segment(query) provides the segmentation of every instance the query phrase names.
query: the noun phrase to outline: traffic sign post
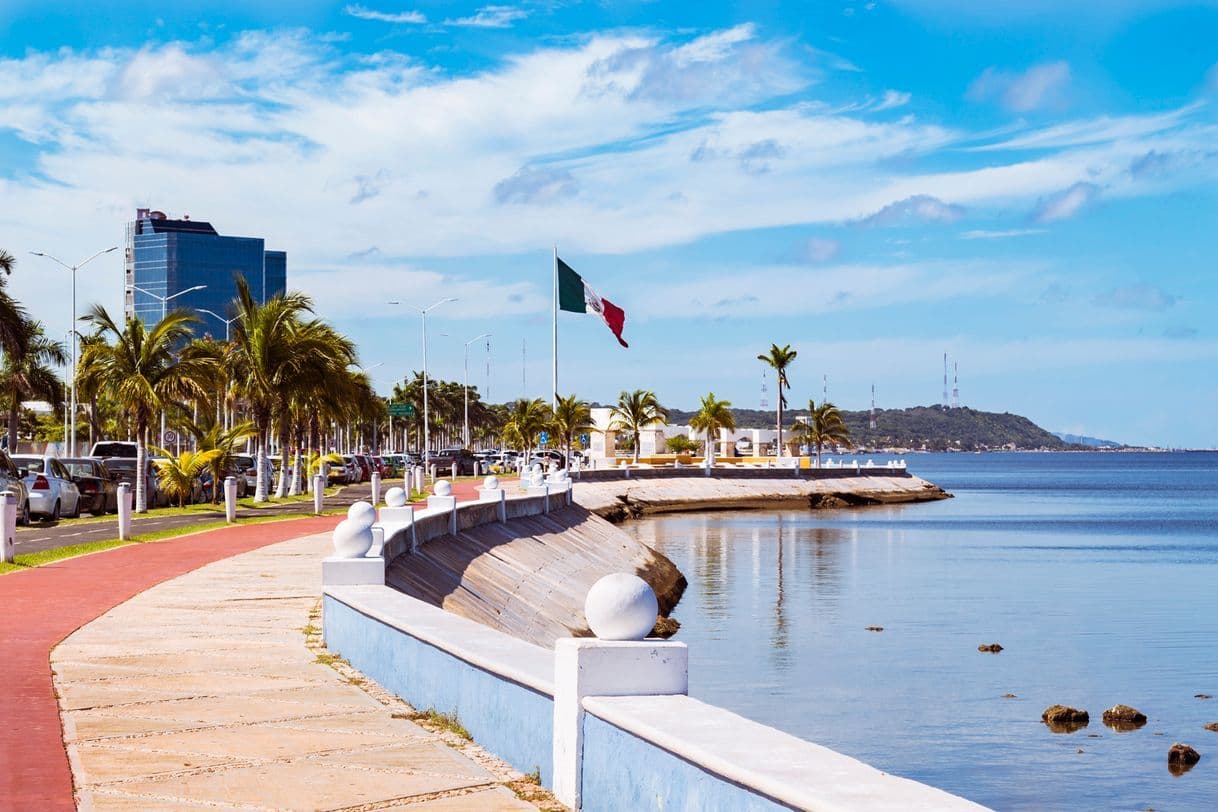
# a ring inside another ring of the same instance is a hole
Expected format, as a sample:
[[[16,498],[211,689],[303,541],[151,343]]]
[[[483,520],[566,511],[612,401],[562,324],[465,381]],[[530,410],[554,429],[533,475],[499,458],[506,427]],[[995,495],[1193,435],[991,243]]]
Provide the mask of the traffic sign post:
[[[539,443],[542,447],[548,445],[548,441],[549,437],[548,432],[542,431],[539,436]]]
[[[581,434],[579,437],[579,441],[582,448],[586,449],[589,447],[590,439],[589,434]]]
[[[390,403],[388,409],[389,415],[395,417],[402,417],[413,418],[415,415],[415,408],[413,404],[409,403]]]

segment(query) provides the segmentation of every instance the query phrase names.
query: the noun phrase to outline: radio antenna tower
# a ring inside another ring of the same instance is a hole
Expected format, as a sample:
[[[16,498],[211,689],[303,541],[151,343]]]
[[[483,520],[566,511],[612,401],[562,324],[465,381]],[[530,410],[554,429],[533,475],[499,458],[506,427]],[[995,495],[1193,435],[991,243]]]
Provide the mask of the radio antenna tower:
[[[760,409],[766,412],[769,408],[768,398],[767,377],[766,372],[763,370],[760,394]]]
[[[869,421],[869,428],[874,431],[877,427],[876,411],[875,402],[875,386],[873,382],[871,386],[871,405]]]
[[[946,351],[943,356],[943,386],[942,407],[945,409],[949,408],[948,371],[948,359]]]
[[[959,408],[958,368],[958,363],[953,361],[953,378],[952,401],[952,409]]]
[[[822,403],[828,402],[827,395],[827,373],[823,377],[823,386]]]

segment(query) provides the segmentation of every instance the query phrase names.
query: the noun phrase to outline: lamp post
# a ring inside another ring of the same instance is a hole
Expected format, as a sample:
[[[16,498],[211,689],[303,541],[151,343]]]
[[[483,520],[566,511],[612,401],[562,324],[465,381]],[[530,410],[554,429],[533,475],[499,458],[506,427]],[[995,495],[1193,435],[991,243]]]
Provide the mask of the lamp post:
[[[469,346],[473,343],[482,339],[491,337],[491,333],[484,333],[465,342],[464,367],[464,444],[466,448],[470,448],[469,398],[468,400],[469,355]]]
[[[76,271],[98,256],[117,250],[118,245],[99,251],[74,265],[70,265],[49,254],[37,251],[31,252],[34,256],[47,258],[60,265],[71,272],[72,278],[72,321],[71,325],[72,371],[71,400],[70,406],[71,416],[70,426],[71,430],[68,446],[70,456],[76,456],[76,380],[77,375],[76,310]]]
[[[429,460],[430,444],[428,394],[427,354],[427,325],[426,317],[428,312],[445,303],[458,301],[457,297],[446,297],[423,309],[406,306],[420,314],[422,319],[423,369],[424,440],[423,457],[424,467],[426,467]],[[391,300],[387,303],[395,305],[401,304],[401,301]]]
[[[163,297],[137,285],[132,284],[128,286],[133,290],[138,291],[161,302],[162,306],[162,315],[161,320],[163,321],[167,315],[167,302],[185,294],[205,289],[208,285],[197,285],[183,290],[166,297]],[[166,419],[164,410],[162,409],[160,419],[160,436],[159,440],[162,445],[165,441],[166,425]]]
[[[203,308],[195,308],[201,313],[206,313],[224,324],[225,328],[225,344],[230,343],[230,330],[231,324],[240,319],[241,315],[230,319],[226,319],[209,309]],[[229,430],[231,426],[227,404],[222,404],[224,419],[224,427],[225,431]],[[225,388],[227,392],[228,384],[226,379]],[[226,398],[221,399],[226,401]]]

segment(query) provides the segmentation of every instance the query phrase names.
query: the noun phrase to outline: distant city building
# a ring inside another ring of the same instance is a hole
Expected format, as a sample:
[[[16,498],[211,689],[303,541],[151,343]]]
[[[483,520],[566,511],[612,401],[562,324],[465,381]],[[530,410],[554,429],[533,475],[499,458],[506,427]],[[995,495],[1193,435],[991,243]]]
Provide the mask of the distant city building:
[[[236,277],[244,276],[255,299],[264,302],[286,291],[286,251],[266,251],[263,238],[221,236],[210,223],[190,220],[188,215],[179,220],[169,219],[163,212],[141,208],[127,225],[125,247],[125,315],[138,317],[147,325],[155,324],[165,312],[175,309],[188,309],[203,322],[195,327],[196,335],[209,334],[218,341],[226,338],[226,326],[223,320],[233,318],[232,304],[237,292]],[[182,293],[198,285],[206,288]]]

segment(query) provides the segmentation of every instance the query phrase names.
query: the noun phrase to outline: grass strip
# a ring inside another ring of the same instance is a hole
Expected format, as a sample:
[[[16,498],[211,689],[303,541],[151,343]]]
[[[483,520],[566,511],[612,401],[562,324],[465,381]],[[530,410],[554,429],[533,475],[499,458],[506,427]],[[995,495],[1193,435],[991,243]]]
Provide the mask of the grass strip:
[[[137,535],[127,540],[113,539],[71,545],[32,553],[16,555],[13,563],[0,563],[0,575],[24,570],[80,556],[134,544],[156,542],[230,526],[265,523],[315,517],[311,514],[281,515],[245,518],[232,525],[223,520],[204,522]],[[337,515],[346,513],[346,508],[323,511],[322,515]]]

